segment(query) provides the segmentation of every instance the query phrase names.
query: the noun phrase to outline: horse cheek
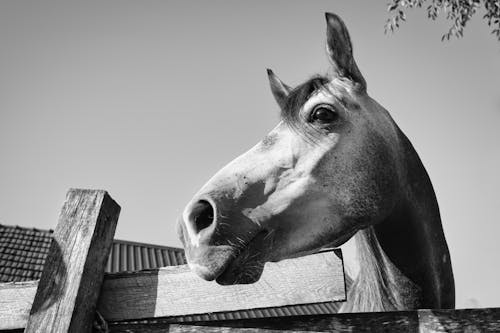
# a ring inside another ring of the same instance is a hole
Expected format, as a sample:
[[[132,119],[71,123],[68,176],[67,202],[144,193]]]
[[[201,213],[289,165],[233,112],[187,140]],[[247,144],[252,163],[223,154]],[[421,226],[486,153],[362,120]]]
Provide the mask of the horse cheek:
[[[366,145],[366,149],[352,157],[351,162],[338,176],[338,180],[341,184],[338,198],[342,208],[342,215],[344,219],[357,224],[358,230],[376,223],[387,216],[394,206],[397,200],[398,192],[397,188],[398,178],[393,176],[397,174],[394,160],[390,151],[383,147],[382,142],[375,137],[373,141]]]
[[[368,224],[374,224],[384,219],[393,209],[397,201],[398,195],[398,183],[396,165],[390,151],[380,146],[376,151],[367,172],[369,181],[364,182],[364,202],[366,216],[371,216],[370,221],[367,221]]]

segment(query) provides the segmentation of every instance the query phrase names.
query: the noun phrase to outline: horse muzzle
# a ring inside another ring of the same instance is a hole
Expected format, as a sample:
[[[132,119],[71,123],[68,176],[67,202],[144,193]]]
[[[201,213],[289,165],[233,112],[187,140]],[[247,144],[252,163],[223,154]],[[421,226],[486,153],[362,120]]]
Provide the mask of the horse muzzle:
[[[178,233],[184,247],[188,264],[192,271],[202,278],[209,281],[214,280],[221,284],[250,283],[257,281],[260,276],[269,251],[265,251],[272,247],[272,238],[270,233],[238,213],[221,213],[217,211],[214,201],[209,198],[201,200],[192,201],[186,208],[182,217],[178,222]]]

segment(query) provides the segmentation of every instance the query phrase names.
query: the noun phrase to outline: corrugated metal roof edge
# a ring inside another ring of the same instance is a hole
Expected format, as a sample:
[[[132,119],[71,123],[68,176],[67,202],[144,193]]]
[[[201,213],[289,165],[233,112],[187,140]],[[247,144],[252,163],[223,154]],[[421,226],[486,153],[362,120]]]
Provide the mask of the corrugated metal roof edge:
[[[305,304],[287,305],[277,307],[261,308],[221,312],[217,312],[179,316],[161,317],[145,318],[134,320],[112,321],[108,323],[114,326],[133,324],[148,324],[185,323],[203,325],[215,325],[219,322],[223,323],[234,322],[243,319],[251,320],[256,322],[263,320],[274,318],[302,318],[305,316],[318,316],[336,314],[338,313],[338,309],[342,306],[343,302],[321,302]]]
[[[181,248],[175,247],[170,246],[162,245],[147,243],[138,242],[126,240],[118,239],[114,239],[115,242],[124,243],[124,244],[140,246],[151,247],[163,249],[167,250],[180,251],[185,251]]]

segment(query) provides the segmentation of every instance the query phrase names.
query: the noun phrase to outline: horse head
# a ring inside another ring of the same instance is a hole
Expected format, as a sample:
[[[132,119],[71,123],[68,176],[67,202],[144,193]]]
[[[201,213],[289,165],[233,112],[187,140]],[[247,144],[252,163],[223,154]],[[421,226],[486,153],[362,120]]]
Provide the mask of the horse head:
[[[380,224],[388,219],[408,201],[409,190],[407,146],[405,139],[387,111],[367,94],[367,85],[353,57],[352,46],[347,28],[338,15],[326,13],[327,30],[326,47],[331,66],[330,76],[315,76],[293,89],[286,85],[269,69],[268,74],[272,92],[281,110],[281,120],[271,132],[251,149],[231,162],[214,175],[199,191],[187,205],[178,224],[179,235],[184,245],[189,266],[200,277],[223,284],[250,283],[259,279],[265,262],[277,261],[310,253],[322,248],[340,246],[361,230]]]

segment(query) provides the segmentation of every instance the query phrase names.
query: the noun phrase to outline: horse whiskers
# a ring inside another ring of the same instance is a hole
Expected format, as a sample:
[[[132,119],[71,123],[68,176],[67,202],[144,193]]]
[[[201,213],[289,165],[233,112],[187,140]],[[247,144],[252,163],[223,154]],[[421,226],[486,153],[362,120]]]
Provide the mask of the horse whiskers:
[[[223,227],[222,228],[226,226],[230,226],[230,224],[226,222],[218,222],[217,224],[219,228]]]
[[[236,239],[240,244],[241,245],[245,245],[246,243],[242,238],[238,237],[236,237]]]
[[[237,248],[237,244],[233,243],[231,240],[227,240],[228,245],[229,245],[234,248]]]
[[[259,252],[254,253],[253,255],[249,255],[248,258],[249,259],[253,259],[260,256],[261,253]]]
[[[222,219],[229,217],[225,215],[221,212],[220,211],[217,215],[217,218],[224,218]]]
[[[271,236],[273,235],[271,234],[275,233],[275,231],[273,228],[272,230],[268,231],[266,235],[265,235],[263,239],[265,240]]]

